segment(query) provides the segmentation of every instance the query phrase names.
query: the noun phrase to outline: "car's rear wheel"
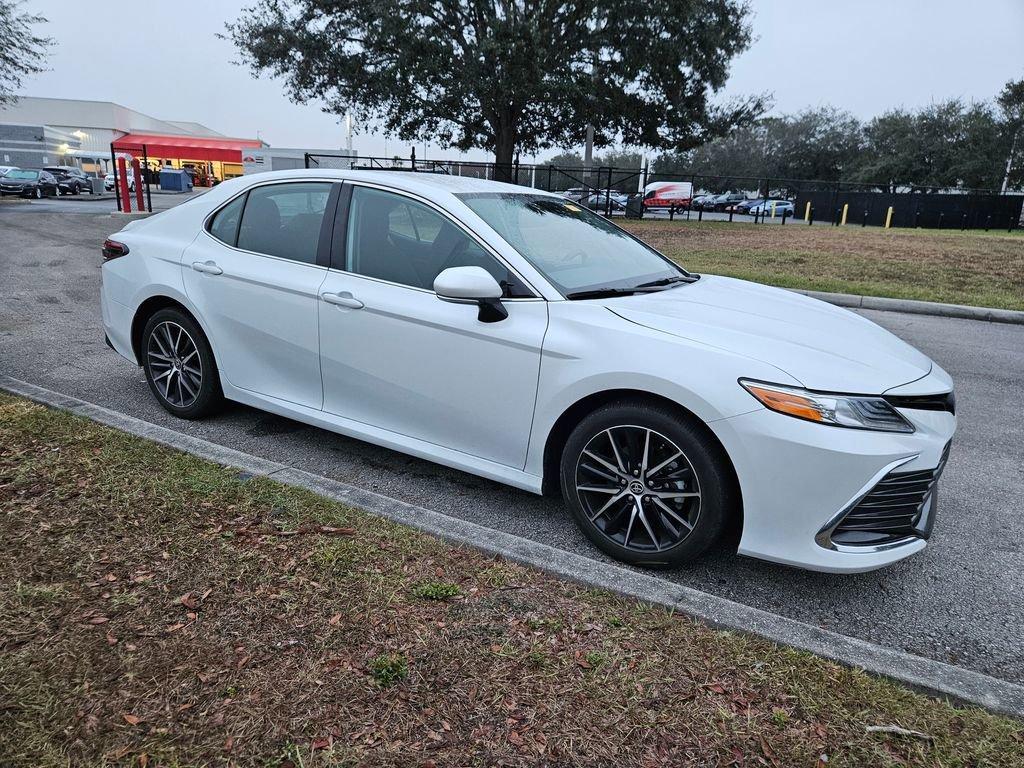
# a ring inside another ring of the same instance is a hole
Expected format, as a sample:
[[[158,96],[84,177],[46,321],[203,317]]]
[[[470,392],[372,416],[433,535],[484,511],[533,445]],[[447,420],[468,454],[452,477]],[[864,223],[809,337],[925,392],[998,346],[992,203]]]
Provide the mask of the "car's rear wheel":
[[[623,401],[604,406],[583,419],[568,437],[561,461],[561,484],[563,496],[580,528],[594,544],[613,557],[632,564],[654,567],[678,566],[699,556],[719,538],[727,518],[734,512],[735,497],[733,476],[723,451],[703,427],[664,405],[634,401]]]
[[[147,322],[143,332],[141,351],[143,367],[151,390],[164,408],[174,415],[186,419],[200,419],[219,409],[223,398],[212,349],[198,324],[184,312],[172,307],[155,312]]]

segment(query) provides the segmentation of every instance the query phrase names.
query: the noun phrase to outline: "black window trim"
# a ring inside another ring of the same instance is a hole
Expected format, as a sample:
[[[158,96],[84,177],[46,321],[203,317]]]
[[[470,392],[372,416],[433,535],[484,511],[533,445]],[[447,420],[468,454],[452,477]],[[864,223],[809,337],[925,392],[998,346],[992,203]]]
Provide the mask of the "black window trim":
[[[335,178],[311,177],[313,178],[299,178],[279,179],[251,185],[240,191],[224,202],[207,215],[203,222],[202,231],[217,243],[241,253],[253,255],[308,267],[327,269],[330,256],[331,233],[334,227],[334,219],[329,217],[333,209],[332,205],[336,206],[342,180]],[[267,186],[297,183],[325,183],[331,186],[325,207],[317,247],[315,262],[306,262],[256,251],[240,248],[237,245],[240,228],[250,192],[255,189]],[[213,221],[219,213],[238,199],[245,196],[235,230],[234,243],[228,243],[214,236],[211,231]]]
[[[369,181],[345,179],[343,183],[345,189],[338,207],[338,215],[345,214],[340,224],[334,227],[330,270],[350,276],[435,295],[433,290],[396,282],[348,271],[346,267],[346,248],[352,192],[356,186],[369,188],[393,194],[424,205],[436,212],[479,245],[484,251],[517,278],[526,289],[535,295],[527,297],[501,298],[501,302],[534,301],[546,301],[542,294],[494,249],[471,229],[433,201],[408,191]]]

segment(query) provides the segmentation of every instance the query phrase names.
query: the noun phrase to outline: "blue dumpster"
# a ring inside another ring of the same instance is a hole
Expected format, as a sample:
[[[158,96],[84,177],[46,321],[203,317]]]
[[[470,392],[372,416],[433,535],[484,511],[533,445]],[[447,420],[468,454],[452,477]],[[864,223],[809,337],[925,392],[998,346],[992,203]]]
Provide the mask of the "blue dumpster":
[[[192,184],[191,177],[184,170],[180,170],[168,168],[164,168],[160,170],[159,185],[162,190],[173,191],[188,191],[192,189]]]

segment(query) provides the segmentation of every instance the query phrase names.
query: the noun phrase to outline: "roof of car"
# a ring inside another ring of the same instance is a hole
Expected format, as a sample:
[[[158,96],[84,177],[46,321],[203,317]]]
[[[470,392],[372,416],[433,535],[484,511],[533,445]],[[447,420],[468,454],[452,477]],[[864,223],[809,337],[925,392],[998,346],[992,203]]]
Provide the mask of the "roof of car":
[[[291,178],[336,178],[340,180],[361,180],[425,195],[435,194],[440,191],[452,194],[479,192],[535,193],[555,196],[545,191],[517,185],[470,177],[438,173],[380,170],[295,169],[297,170],[264,172],[244,177],[248,181],[255,182]]]

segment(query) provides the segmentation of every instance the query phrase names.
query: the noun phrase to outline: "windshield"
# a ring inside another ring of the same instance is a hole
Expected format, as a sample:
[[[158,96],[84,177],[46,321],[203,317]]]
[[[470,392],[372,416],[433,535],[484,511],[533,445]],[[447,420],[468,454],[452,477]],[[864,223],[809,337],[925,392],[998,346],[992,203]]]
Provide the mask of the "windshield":
[[[654,250],[600,216],[571,201],[542,195],[511,193],[464,193],[457,196],[518,251],[567,298],[582,298],[601,293],[625,293],[662,287],[690,279],[689,274]]]
[[[38,178],[39,172],[37,171],[21,170],[12,170],[6,174],[5,178],[11,179],[32,180]]]

